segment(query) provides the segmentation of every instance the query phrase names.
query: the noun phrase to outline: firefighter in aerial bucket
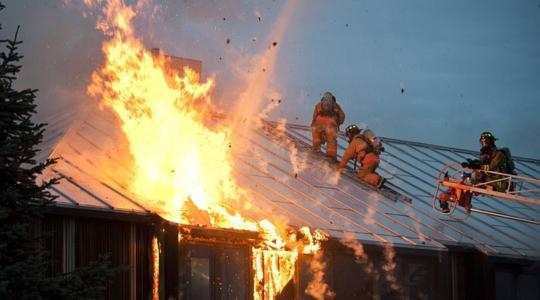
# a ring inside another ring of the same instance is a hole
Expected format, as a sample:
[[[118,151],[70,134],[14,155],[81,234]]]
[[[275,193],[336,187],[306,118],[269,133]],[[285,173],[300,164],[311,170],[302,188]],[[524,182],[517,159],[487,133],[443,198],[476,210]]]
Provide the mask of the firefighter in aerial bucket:
[[[497,148],[495,141],[497,140],[491,132],[486,131],[480,134],[479,142],[481,146],[479,159],[468,159],[460,165],[464,168],[461,184],[468,185],[474,184],[485,189],[492,190],[503,193],[513,191],[515,188],[513,181],[509,183],[508,178],[504,175],[489,173],[494,172],[512,175],[516,175],[515,168],[509,148]],[[439,196],[442,213],[450,213],[448,201],[456,201],[469,212],[472,206],[471,202],[473,194],[469,192],[464,192],[458,189],[450,188]],[[487,183],[484,185],[480,184]]]
[[[379,175],[376,171],[380,161],[380,154],[384,149],[380,141],[371,130],[367,129],[362,132],[356,124],[348,125],[345,131],[345,134],[349,141],[349,145],[343,155],[338,167],[338,171],[340,171],[347,166],[349,160],[354,159],[358,162],[360,162],[360,168],[358,172],[358,177],[370,185],[376,188],[381,188],[385,182],[385,178]]]
[[[316,152],[321,152],[321,145],[326,143],[327,146],[326,155],[335,161],[337,154],[337,135],[339,130],[339,126],[344,123],[345,115],[341,107],[337,104],[336,99],[330,92],[325,92],[319,103],[317,103],[314,109],[312,121],[311,125],[312,133],[313,150]]]
[[[486,188],[501,192],[506,192],[509,188],[507,180],[498,180],[504,178],[504,176],[490,173],[485,173],[490,171],[512,175],[516,175],[515,168],[509,148],[497,148],[495,141],[497,140],[491,132],[485,131],[480,136],[479,141],[481,146],[480,153],[480,158],[475,160],[468,160],[461,165],[464,167],[468,167],[477,170],[476,183],[488,182],[495,181],[495,182],[487,184]],[[512,191],[514,188],[512,183],[509,190]]]

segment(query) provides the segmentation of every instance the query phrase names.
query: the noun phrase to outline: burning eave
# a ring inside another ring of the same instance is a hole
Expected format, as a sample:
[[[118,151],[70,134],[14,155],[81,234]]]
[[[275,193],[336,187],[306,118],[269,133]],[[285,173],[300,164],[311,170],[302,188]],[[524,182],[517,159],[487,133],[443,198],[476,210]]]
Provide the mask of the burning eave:
[[[179,232],[182,240],[209,242],[215,242],[237,244],[249,244],[254,246],[260,244],[263,240],[261,237],[259,232],[244,230],[229,229],[215,228],[210,228],[205,226],[187,225],[178,225]]]

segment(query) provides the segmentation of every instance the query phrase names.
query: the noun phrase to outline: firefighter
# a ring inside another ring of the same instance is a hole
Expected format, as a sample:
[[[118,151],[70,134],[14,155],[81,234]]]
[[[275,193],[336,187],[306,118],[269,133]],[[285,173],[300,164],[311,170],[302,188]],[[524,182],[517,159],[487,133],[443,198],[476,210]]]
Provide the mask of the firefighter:
[[[480,169],[483,171],[490,171],[509,174],[514,174],[513,165],[510,152],[507,148],[498,149],[495,142],[497,140],[491,132],[486,131],[481,134],[479,141],[481,145],[479,164]],[[488,188],[492,188],[496,191],[505,192],[508,187],[508,181],[498,181],[488,185]],[[485,173],[480,173],[478,180],[480,182],[487,182],[503,178],[501,175]]]
[[[385,178],[376,173],[375,171],[378,166],[380,161],[379,156],[382,151],[384,151],[378,138],[374,135],[372,131],[368,129],[361,133],[361,131],[357,125],[351,124],[345,129],[345,134],[349,141],[349,145],[343,155],[338,167],[338,172],[345,168],[349,160],[354,159],[361,164],[358,174],[359,178],[369,184],[377,188],[381,188],[385,182]]]
[[[485,188],[489,190],[494,190],[498,192],[514,191],[514,183],[511,183],[509,190],[508,187],[508,182],[503,175],[488,173],[489,171],[494,172],[503,173],[511,175],[515,175],[514,165],[510,151],[508,148],[504,148],[498,149],[495,142],[497,140],[491,132],[487,131],[481,133],[479,140],[481,146],[479,159],[469,159],[461,164],[463,168],[469,168],[474,170],[474,180],[475,184],[486,183]],[[447,201],[440,201],[440,206],[443,213],[448,213],[450,210]],[[468,205],[463,206],[469,211],[471,207],[469,198]],[[465,179],[473,180],[470,173]]]
[[[341,107],[337,104],[336,99],[330,92],[325,92],[320,102],[315,107],[311,124],[312,134],[313,150],[316,152],[320,152],[321,145],[325,143],[327,144],[327,148],[326,155],[335,161],[337,154],[337,135],[339,130],[339,126],[345,121],[345,115]]]

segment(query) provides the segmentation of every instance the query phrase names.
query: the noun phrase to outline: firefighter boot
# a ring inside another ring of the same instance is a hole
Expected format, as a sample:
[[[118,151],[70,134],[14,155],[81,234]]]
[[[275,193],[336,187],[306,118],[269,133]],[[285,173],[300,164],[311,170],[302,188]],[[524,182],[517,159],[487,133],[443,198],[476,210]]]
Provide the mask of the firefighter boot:
[[[440,201],[440,207],[442,211],[442,212],[446,214],[450,212],[449,206],[447,201]]]
[[[376,185],[376,186],[377,189],[381,189],[383,186],[386,180],[386,178],[382,176],[379,176],[379,179]]]

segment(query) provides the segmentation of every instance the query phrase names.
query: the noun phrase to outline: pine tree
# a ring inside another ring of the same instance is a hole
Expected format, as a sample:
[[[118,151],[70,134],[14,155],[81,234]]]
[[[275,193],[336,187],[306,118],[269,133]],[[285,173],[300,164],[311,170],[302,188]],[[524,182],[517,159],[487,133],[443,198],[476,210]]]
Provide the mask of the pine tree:
[[[110,267],[107,259],[103,258],[87,267],[79,269],[71,273],[47,276],[48,255],[43,246],[43,237],[36,234],[34,228],[42,219],[47,208],[52,205],[55,197],[47,190],[50,186],[58,182],[58,178],[38,184],[35,179],[48,167],[55,163],[55,159],[48,159],[44,162],[37,163],[34,158],[38,151],[38,146],[42,140],[46,124],[36,124],[31,120],[36,111],[35,99],[37,90],[30,89],[16,90],[14,84],[21,69],[20,61],[22,57],[18,52],[18,47],[22,42],[17,40],[19,28],[18,27],[13,39],[0,40],[0,47],[7,49],[0,52],[0,299],[95,299],[100,297],[105,289],[107,279],[114,275],[119,269]],[[4,5],[0,3],[0,11],[4,9]]]

